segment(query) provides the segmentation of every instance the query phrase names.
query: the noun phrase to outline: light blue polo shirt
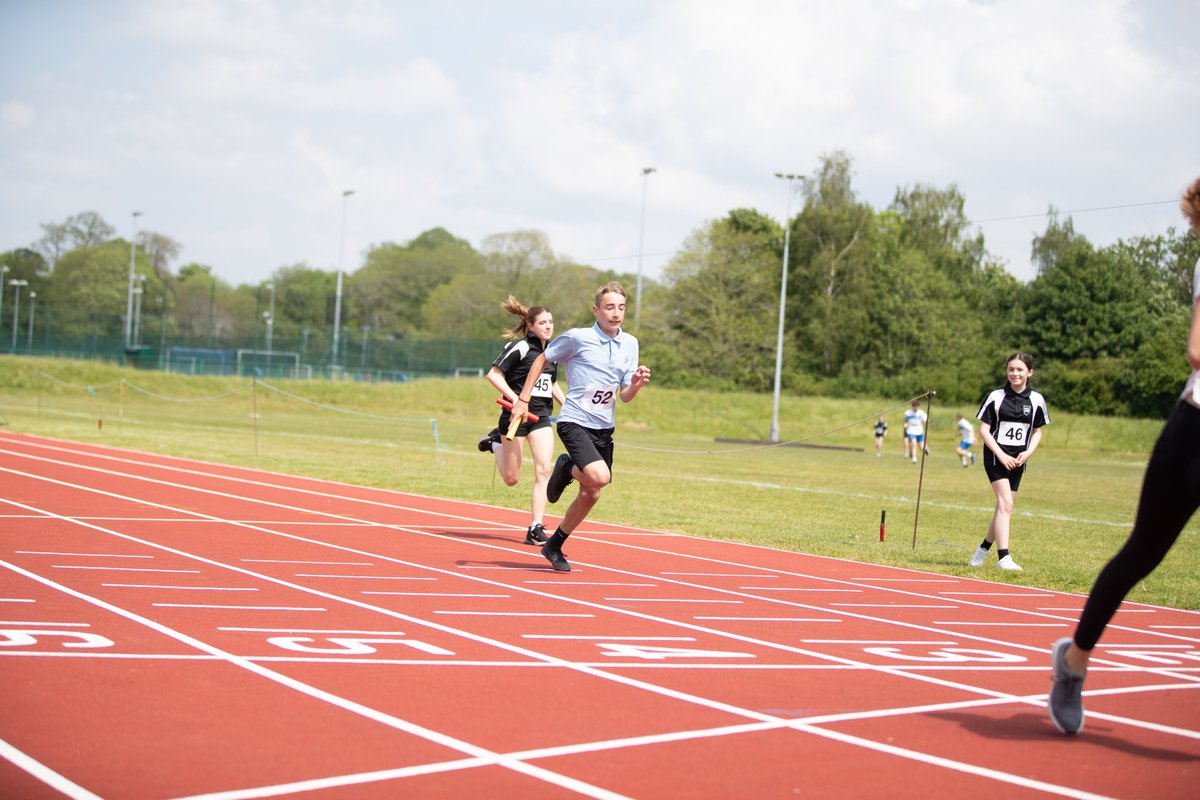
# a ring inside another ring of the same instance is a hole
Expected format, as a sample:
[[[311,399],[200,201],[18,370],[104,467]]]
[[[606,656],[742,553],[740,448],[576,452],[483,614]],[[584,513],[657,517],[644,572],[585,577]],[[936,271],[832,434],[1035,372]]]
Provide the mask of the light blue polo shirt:
[[[620,389],[628,385],[637,369],[639,354],[639,342],[633,335],[620,330],[615,337],[608,336],[595,322],[591,328],[574,328],[551,341],[544,350],[548,362],[562,365],[568,386],[566,397],[558,421],[572,422],[591,429],[615,428],[615,405]]]

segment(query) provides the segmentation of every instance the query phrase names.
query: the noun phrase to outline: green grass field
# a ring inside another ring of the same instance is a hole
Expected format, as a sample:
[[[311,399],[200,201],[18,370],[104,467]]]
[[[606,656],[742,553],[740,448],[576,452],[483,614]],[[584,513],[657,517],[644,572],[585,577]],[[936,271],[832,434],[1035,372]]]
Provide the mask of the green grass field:
[[[1021,488],[1013,521],[1012,553],[1026,571],[1013,574],[965,565],[991,519],[993,496],[980,466],[963,469],[955,456],[954,411],[973,415],[976,408],[946,407],[933,399],[916,543],[913,539],[920,469],[901,457],[900,419],[910,397],[849,400],[783,397],[780,412],[781,438],[819,447],[766,447],[715,443],[715,438],[766,439],[773,399],[767,395],[670,390],[651,385],[630,405],[619,404],[615,479],[592,515],[606,521],[1044,588],[1087,593],[1098,571],[1127,537],[1146,460],[1162,422],[1078,416],[1054,412]],[[252,383],[249,379],[185,377],[84,362],[0,357],[0,418],[10,430],[523,509],[528,507],[531,464],[517,488],[505,487],[475,442],[496,423],[492,389],[479,377],[380,385],[325,381]],[[1194,518],[1163,565],[1134,590],[1129,600],[1200,609],[1200,578],[1192,567],[1200,554],[1200,521]],[[876,415],[886,411],[890,427],[883,457],[875,457],[871,426]],[[887,541],[879,542],[880,512],[887,509]],[[574,494],[568,489],[559,512]]]

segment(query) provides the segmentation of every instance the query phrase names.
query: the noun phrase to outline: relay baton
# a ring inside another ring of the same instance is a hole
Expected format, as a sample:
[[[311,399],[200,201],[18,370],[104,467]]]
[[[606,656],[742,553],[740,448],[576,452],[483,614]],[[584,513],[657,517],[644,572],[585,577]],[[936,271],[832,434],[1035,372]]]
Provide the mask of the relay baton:
[[[513,440],[523,418],[527,418],[532,422],[538,422],[539,416],[527,412],[525,415],[512,415],[510,425],[505,435],[505,439],[509,441]],[[497,403],[511,411],[513,404],[503,397],[497,399]]]
[[[505,398],[501,397],[496,400],[496,403],[512,411],[512,403]],[[538,422],[540,418],[538,415],[527,412],[524,416],[532,422]]]

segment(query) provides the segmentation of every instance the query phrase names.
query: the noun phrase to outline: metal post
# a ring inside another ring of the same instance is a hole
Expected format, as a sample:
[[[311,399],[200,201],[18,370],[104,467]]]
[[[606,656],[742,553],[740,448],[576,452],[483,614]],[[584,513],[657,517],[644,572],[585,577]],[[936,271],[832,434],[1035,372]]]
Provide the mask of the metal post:
[[[141,342],[140,337],[140,324],[142,305],[142,298],[144,294],[145,288],[146,277],[141,275],[136,276],[138,285],[134,290],[135,300],[134,325],[132,342],[134,346],[140,346]]]
[[[0,322],[2,322],[3,302],[5,281],[4,277],[11,269],[6,265],[2,265],[0,268]]]
[[[19,307],[20,287],[28,285],[28,281],[23,279],[9,279],[8,284],[15,287],[13,320],[12,325],[12,339],[10,353],[16,353]]]
[[[131,242],[130,264],[124,332],[126,349],[131,346],[133,307],[133,296],[135,276],[135,260],[138,218],[143,212],[132,211],[134,233]]]
[[[338,362],[339,342],[339,332],[341,317],[341,308],[343,285],[343,264],[347,206],[349,196],[354,194],[354,190],[345,190],[342,192],[343,204],[341,222],[341,232],[339,246],[338,266],[336,283],[335,312],[332,341],[332,351],[331,366],[336,367]]]
[[[638,252],[637,277],[635,293],[635,309],[634,326],[636,332],[640,333],[640,310],[642,294],[642,263],[644,236],[646,203],[648,176],[657,170],[653,167],[644,167],[642,171],[643,177],[643,191]]]
[[[30,309],[28,322],[27,339],[27,352],[32,354],[32,338],[37,295],[35,291],[31,291],[29,295],[30,299]]]
[[[787,209],[784,220],[785,234],[785,244],[783,260],[777,335],[777,349],[774,375],[773,410],[770,428],[770,441],[779,442],[779,415],[781,380],[783,340],[788,278],[788,266],[790,243],[790,210],[793,186],[793,182],[798,179],[803,179],[803,175],[786,173],[775,173],[776,177],[787,180],[788,184]]]

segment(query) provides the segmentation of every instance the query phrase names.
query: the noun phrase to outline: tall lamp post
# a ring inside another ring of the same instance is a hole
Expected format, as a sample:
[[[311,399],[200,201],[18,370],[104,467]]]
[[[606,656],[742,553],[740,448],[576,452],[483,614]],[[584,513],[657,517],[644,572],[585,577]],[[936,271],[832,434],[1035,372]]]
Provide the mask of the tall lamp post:
[[[133,290],[135,298],[134,324],[132,341],[134,346],[140,347],[141,343],[140,332],[140,325],[142,306],[142,299],[145,290],[146,276],[138,274],[135,278],[137,285]]]
[[[3,301],[4,289],[5,281],[4,277],[11,269],[6,265],[2,265],[0,268],[0,321],[2,321]]]
[[[788,182],[787,209],[784,220],[785,234],[785,245],[783,257],[777,338],[777,347],[774,376],[773,409],[769,437],[772,442],[779,442],[779,413],[784,326],[788,276],[788,266],[790,243],[790,210],[794,184],[795,180],[803,180],[804,175],[788,173],[774,173],[777,178],[784,179]]]
[[[133,305],[135,274],[135,260],[138,218],[143,213],[135,210],[132,214],[133,220],[133,236],[131,241],[130,265],[127,298],[127,305],[124,330],[126,349],[131,346],[133,315]]]
[[[636,289],[634,327],[640,334],[640,309],[642,294],[642,261],[644,237],[646,201],[648,180],[649,175],[657,171],[655,167],[643,167],[642,171],[643,177],[643,191],[639,239]]]
[[[273,347],[273,325],[275,314],[275,286],[273,282],[268,284],[268,288],[270,293],[269,310],[263,314],[266,324],[267,369],[269,374],[271,366]]]
[[[37,295],[36,291],[30,291],[29,296],[31,302],[28,322],[27,341],[27,352],[32,354],[32,338]]]
[[[15,287],[14,307],[12,329],[12,340],[10,352],[16,353],[18,320],[19,314],[19,300],[21,286],[28,286],[28,281],[24,279],[8,279],[8,285]]]
[[[338,266],[336,288],[334,324],[332,342],[332,366],[336,367],[338,361],[340,320],[343,285],[343,264],[347,206],[348,202],[348,197],[354,194],[354,190],[344,190],[342,194],[343,202],[341,221],[341,232],[339,246]]]

